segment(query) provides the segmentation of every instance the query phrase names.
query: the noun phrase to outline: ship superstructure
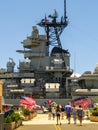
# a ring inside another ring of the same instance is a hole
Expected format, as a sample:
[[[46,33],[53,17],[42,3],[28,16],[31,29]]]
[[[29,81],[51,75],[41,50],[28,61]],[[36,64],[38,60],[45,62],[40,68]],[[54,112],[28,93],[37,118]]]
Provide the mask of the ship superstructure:
[[[37,26],[33,26],[32,29],[31,35],[21,42],[23,46],[23,50],[17,50],[18,53],[22,53],[24,56],[25,61],[20,61],[19,64],[18,68],[18,72],[14,72],[15,63],[12,58],[10,58],[7,64],[7,69],[6,71],[2,71],[2,76],[0,77],[4,82],[4,97],[7,98],[18,98],[23,95],[38,98],[67,98],[66,83],[66,78],[70,76],[73,72],[70,68],[70,54],[68,50],[64,50],[62,47],[61,41],[60,40],[60,36],[67,25],[68,23],[66,15],[66,0],[64,0],[64,16],[61,17],[60,21],[58,21],[58,14],[56,10],[54,11],[53,15],[49,15],[47,18],[46,15],[44,19],[43,19],[37,24],[45,29],[45,34],[43,35],[39,34],[39,31]]]

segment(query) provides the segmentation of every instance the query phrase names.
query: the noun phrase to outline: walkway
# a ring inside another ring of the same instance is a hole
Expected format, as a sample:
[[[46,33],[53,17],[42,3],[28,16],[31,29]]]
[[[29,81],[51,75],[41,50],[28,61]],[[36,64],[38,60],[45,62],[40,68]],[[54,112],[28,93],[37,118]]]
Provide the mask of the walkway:
[[[15,130],[44,130],[42,129],[49,130],[66,130],[64,129],[69,130],[98,130],[98,123],[96,122],[91,122],[88,120],[83,120],[83,125],[81,126],[80,127],[79,122],[77,119],[77,124],[75,125],[74,126],[73,121],[71,118],[71,123],[69,126],[67,123],[66,117],[63,121],[62,119],[62,125],[56,125],[56,120],[57,119],[53,120],[54,119],[48,120],[48,115],[46,114],[38,114],[37,117],[34,118],[34,119],[27,121],[23,121],[23,125]]]
[[[36,125],[43,124],[56,124],[56,118],[54,121],[51,117],[51,120],[48,120],[48,114],[38,114],[36,118],[35,116],[35,118],[28,121],[23,121],[23,125],[31,125],[31,124],[33,125],[38,124]],[[97,122],[92,122],[89,120],[83,120],[83,124],[98,124]],[[61,120],[62,124],[67,124],[67,120],[65,116],[64,119],[65,120]],[[73,120],[71,117],[71,124],[73,124]],[[79,124],[79,122],[77,119],[77,124]]]

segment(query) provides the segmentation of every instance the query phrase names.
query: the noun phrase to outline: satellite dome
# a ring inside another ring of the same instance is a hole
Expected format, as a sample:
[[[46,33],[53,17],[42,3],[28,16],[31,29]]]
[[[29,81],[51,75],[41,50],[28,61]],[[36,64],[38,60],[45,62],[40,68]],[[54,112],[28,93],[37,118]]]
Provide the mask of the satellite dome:
[[[51,55],[55,53],[62,53],[62,52],[66,54],[69,54],[68,50],[64,50],[64,49],[58,47],[54,47],[51,52]]]

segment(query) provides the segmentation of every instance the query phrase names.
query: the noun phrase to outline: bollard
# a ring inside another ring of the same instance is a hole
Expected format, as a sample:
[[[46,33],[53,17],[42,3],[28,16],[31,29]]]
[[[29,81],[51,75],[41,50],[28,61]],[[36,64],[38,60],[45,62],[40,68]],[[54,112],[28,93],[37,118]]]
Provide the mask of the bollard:
[[[4,121],[4,114],[2,113],[0,113],[0,130],[5,130],[3,129],[4,127],[3,128]]]

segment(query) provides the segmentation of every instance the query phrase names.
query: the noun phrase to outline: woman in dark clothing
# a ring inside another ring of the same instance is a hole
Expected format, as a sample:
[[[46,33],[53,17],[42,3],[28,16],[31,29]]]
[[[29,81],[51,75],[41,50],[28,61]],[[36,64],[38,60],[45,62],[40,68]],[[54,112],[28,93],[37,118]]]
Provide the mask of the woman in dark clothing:
[[[58,126],[59,121],[61,126],[61,121],[60,117],[61,113],[61,109],[60,109],[59,105],[57,105],[56,110],[57,123]]]
[[[83,110],[81,105],[79,105],[79,108],[77,112],[78,118],[80,122],[80,125],[82,125],[83,114]]]
[[[64,119],[65,111],[64,107],[62,105],[61,110],[61,119],[63,120]]]

